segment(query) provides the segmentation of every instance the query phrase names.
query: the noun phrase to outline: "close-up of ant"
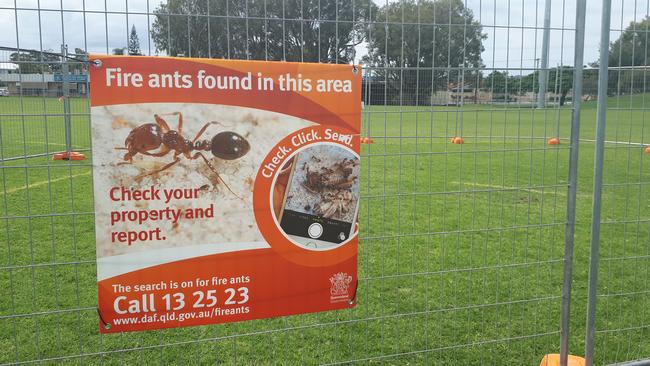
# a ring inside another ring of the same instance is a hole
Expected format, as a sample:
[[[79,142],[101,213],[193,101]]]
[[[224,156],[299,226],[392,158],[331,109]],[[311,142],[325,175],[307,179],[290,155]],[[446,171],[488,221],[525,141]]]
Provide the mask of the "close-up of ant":
[[[125,146],[117,149],[129,150],[123,157],[125,162],[121,164],[132,164],[134,156],[139,153],[145,155],[155,157],[162,157],[174,151],[174,160],[157,170],[148,173],[144,176],[157,174],[170,168],[180,162],[180,154],[191,160],[202,158],[208,167],[226,187],[230,192],[234,193],[221,177],[209,160],[203,155],[201,151],[209,151],[217,158],[225,160],[234,160],[242,157],[247,154],[250,149],[250,144],[243,136],[231,131],[221,132],[213,136],[211,140],[199,140],[209,126],[219,122],[208,122],[201,128],[193,140],[186,139],[182,134],[183,124],[183,116],[181,112],[175,112],[170,114],[178,116],[178,125],[177,130],[171,129],[165,120],[155,113],[154,118],[157,123],[146,123],[132,129],[125,141]],[[156,153],[150,151],[160,148]],[[193,150],[198,152],[192,154]]]

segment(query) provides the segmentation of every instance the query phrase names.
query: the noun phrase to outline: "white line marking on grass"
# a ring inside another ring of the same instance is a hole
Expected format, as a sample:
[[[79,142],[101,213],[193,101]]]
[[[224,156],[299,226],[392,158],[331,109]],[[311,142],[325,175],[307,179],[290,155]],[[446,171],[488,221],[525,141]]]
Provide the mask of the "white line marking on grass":
[[[34,183],[20,187],[13,188],[6,190],[8,191],[3,192],[3,194],[10,194],[14,193],[31,188],[42,186],[47,184],[56,182],[77,177],[86,175],[90,175],[90,172],[85,172],[83,173],[75,174],[68,176],[54,179],[50,180],[34,182]]]
[[[525,191],[533,193],[540,193],[538,194],[547,193],[552,193],[550,192],[544,192],[540,190],[515,187],[485,184],[470,182],[466,182],[450,181],[449,183],[467,186],[473,186],[491,188],[505,190],[518,190]]]
[[[470,182],[464,182],[450,181],[449,183],[467,186],[471,186],[491,188],[504,190],[515,191],[515,190],[533,193],[542,194],[557,194],[565,196],[568,194],[562,187],[549,187],[544,190],[532,189],[520,187],[515,187],[496,185],[485,184]],[[577,196],[588,197],[593,197],[589,194],[582,194],[578,193]],[[472,193],[469,190],[468,193]]]
[[[64,143],[44,142],[46,141],[24,141],[25,143],[30,144],[42,144],[53,145],[66,146],[66,144]]]
[[[636,146],[646,146],[650,145],[650,143],[627,142],[625,141],[615,141],[605,140],[604,143],[615,144],[631,145]],[[580,139],[580,142],[588,142],[595,143],[596,141],[597,140],[585,139]]]

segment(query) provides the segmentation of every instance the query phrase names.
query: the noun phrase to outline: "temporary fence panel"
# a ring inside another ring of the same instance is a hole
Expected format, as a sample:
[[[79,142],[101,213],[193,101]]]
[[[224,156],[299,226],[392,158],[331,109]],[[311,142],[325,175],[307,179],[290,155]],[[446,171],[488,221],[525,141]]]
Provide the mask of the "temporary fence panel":
[[[0,330],[0,363],[36,363],[46,361],[109,363],[341,364],[371,362],[434,364],[536,364],[545,353],[559,352],[566,228],[576,217],[565,213],[577,176],[568,181],[571,146],[577,147],[577,139],[571,139],[571,83],[573,71],[576,3],[552,1],[554,16],[544,25],[545,2],[461,0],[412,1],[328,0],[127,0],[96,2],[72,1],[0,1],[0,45],[18,50],[0,52],[0,64],[19,65],[0,77],[11,95],[0,98],[1,205]],[[98,335],[93,204],[87,79],[70,77],[69,98],[63,97],[63,79],[57,80],[62,59],[41,51],[59,53],[62,45],[68,45],[68,73],[85,76],[85,52],[91,52],[336,63],[359,63],[363,68],[363,137],[371,138],[362,150],[362,200],[359,214],[360,236],[358,306],[350,310],[220,325],[112,335]],[[52,161],[52,153],[66,149],[66,116],[70,119],[71,148],[87,152],[87,161]],[[546,29],[553,56],[547,69],[540,70],[539,61]],[[547,79],[546,108],[538,109],[540,76]],[[616,186],[631,190],[643,188],[631,175]],[[643,229],[637,224],[631,237],[643,244]],[[634,160],[623,172],[642,174]],[[635,259],[639,265],[646,259],[639,253]],[[615,145],[621,155],[628,147]]]
[[[612,44],[608,49],[601,50],[601,82],[599,86],[598,118],[599,122],[596,138],[596,161],[594,175],[594,207],[593,211],[589,303],[587,323],[587,348],[586,353],[588,364],[607,364],[644,359],[646,364],[650,364],[650,251],[650,148],[650,126],[647,113],[650,100],[647,101],[648,62],[650,34],[650,6],[648,2],[603,1],[603,16],[601,44]]]

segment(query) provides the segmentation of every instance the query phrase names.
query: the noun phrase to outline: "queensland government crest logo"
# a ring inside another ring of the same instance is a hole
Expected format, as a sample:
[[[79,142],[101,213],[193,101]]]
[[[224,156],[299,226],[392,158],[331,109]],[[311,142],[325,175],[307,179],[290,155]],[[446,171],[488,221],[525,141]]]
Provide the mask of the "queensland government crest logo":
[[[331,276],[329,280],[331,284],[330,291],[330,301],[332,302],[349,301],[349,287],[352,280],[352,276],[344,272],[338,272]]]

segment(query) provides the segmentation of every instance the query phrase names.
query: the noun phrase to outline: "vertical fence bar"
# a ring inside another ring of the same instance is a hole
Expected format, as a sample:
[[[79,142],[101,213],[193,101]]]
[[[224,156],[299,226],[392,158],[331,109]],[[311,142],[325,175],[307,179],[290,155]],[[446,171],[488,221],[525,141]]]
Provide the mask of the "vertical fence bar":
[[[600,234],[600,225],[602,201],[602,190],[604,155],[605,134],[607,103],[609,51],[609,36],[611,16],[611,0],[603,0],[601,24],[601,30],[598,89],[596,144],[594,168],[593,198],[592,213],[590,255],[588,283],[588,296],[586,330],[585,351],[586,366],[592,366],[594,353],[597,289],[597,284],[599,264]]]
[[[70,105],[69,95],[70,87],[70,77],[68,61],[67,57],[68,53],[67,45],[61,45],[62,65],[62,93],[64,113],[65,141],[66,153],[70,153],[72,150],[71,134],[72,134],[71,128]]]
[[[363,147],[366,192],[361,193],[366,217],[360,216],[359,306],[351,311],[308,315],[203,328],[156,331],[131,336],[97,334],[94,289],[94,243],[90,178],[90,163],[29,160],[29,184],[23,179],[21,161],[0,166],[4,211],[0,210],[8,235],[0,240],[0,251],[6,247],[12,259],[0,265],[0,289],[11,287],[9,311],[2,301],[7,293],[0,290],[0,343],[13,345],[0,362],[46,363],[50,362],[109,363],[156,362],[322,364],[390,363],[490,365],[516,363],[533,364],[544,351],[556,350],[558,335],[565,360],[568,353],[573,240],[575,226],[583,52],[585,0],[577,0],[576,25],[565,21],[565,2],[550,11],[551,0],[521,0],[464,0],[460,1],[354,0],[351,14],[344,0],[299,1],[295,0],[259,1],[120,1],[85,2],[81,11],[70,2],[60,1],[67,38],[45,41],[40,50],[80,45],[73,21],[82,12],[84,24],[98,21],[105,32],[84,34],[85,51],[110,50],[123,44],[131,27],[145,17],[156,37],[148,36],[163,55],[179,55],[191,48],[186,55],[219,57],[316,62],[350,61],[342,49],[357,22],[368,44],[377,47],[378,60],[362,60],[366,106],[363,112],[364,130],[377,141]],[[0,107],[2,133],[13,119],[31,121],[42,114],[59,127],[64,121],[65,133],[44,140],[72,151],[71,118],[75,118],[75,148],[91,111],[75,97],[77,65],[62,59],[60,70],[22,72],[22,82],[35,73],[43,80],[61,72],[62,92],[44,97],[40,109],[23,96],[11,109]],[[561,68],[549,79],[549,61],[564,65],[565,35],[576,32],[573,114],[566,108],[535,110],[539,75],[546,74],[542,95],[553,89],[563,91]],[[33,257],[18,250],[48,235],[52,236],[53,255],[35,245]],[[546,147],[549,133],[566,135],[571,117],[571,146]],[[38,140],[39,133],[20,134],[2,147]],[[21,222],[33,220],[34,239],[21,238]],[[13,13],[27,16],[42,9],[14,3]],[[541,47],[536,37],[544,33],[544,65],[533,64]],[[38,224],[48,217],[53,226],[43,235]],[[22,32],[19,46],[29,47],[30,32]],[[551,30],[562,39],[549,50]],[[48,302],[55,290],[71,296]],[[451,143],[449,137],[464,137],[465,145]],[[538,23],[538,14],[546,3],[543,25]],[[43,6],[44,24],[48,24],[50,9]],[[534,34],[535,44],[529,48],[525,41]],[[491,67],[482,65],[490,51]],[[34,201],[28,213],[20,207]],[[63,17],[52,24],[64,28]],[[180,3],[197,3],[192,7],[178,7]],[[570,162],[568,183],[563,174]],[[367,6],[367,14],[353,10]],[[482,57],[481,42],[489,50]],[[566,233],[564,249],[559,237]],[[205,18],[207,31],[199,27]]]
[[[567,221],[565,233],[564,279],[562,297],[560,359],[561,366],[566,366],[568,362],[571,294],[576,214],[576,204],[578,177],[578,171],[580,124],[582,101],[584,50],[586,0],[578,0],[576,13],[575,50],[574,61],[572,111],[571,134],[569,165],[569,183],[567,201]]]

